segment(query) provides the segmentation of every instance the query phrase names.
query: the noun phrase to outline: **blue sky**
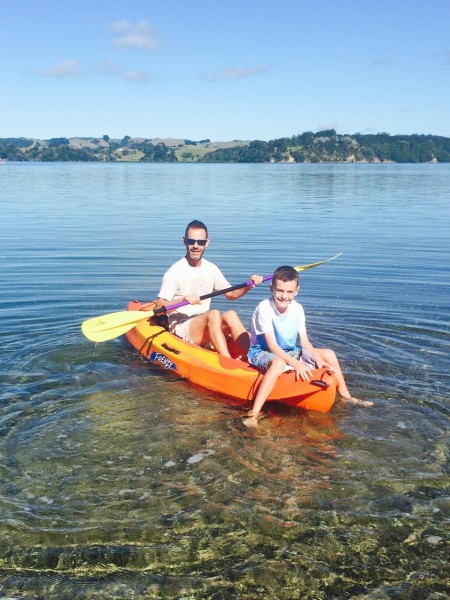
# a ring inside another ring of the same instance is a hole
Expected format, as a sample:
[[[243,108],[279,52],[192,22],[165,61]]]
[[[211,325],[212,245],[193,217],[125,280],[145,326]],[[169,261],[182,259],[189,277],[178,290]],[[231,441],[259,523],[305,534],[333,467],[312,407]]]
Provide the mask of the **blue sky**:
[[[170,137],[222,141],[238,139],[271,139],[334,127],[339,133],[420,133],[450,136],[450,0],[127,0],[0,0],[0,137],[24,136],[38,138],[88,136]]]

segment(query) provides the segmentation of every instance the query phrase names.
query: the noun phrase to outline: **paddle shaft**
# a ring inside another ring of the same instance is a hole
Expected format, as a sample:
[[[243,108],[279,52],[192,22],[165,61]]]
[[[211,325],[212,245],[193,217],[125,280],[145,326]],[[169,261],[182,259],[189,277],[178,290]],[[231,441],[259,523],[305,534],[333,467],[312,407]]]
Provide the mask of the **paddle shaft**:
[[[93,342],[100,342],[109,340],[124,334],[136,325],[141,320],[149,319],[154,316],[163,315],[180,307],[190,304],[188,300],[183,300],[176,303],[166,305],[155,310],[144,310],[155,303],[147,303],[139,310],[123,311],[104,315],[84,321],[81,328],[84,335]],[[254,285],[254,281],[250,280],[247,282],[236,285],[204,295],[199,298],[200,301],[246,287],[250,287]],[[271,278],[271,276],[267,276],[264,281]]]
[[[163,315],[182,306],[190,304],[187,300],[183,300],[176,303],[166,305],[155,310],[150,310],[146,311],[145,308],[150,306],[155,303],[148,303],[139,310],[123,311],[107,314],[92,318],[84,321],[81,327],[83,334],[92,341],[96,342],[100,342],[109,340],[124,334],[137,324],[139,321],[150,318],[154,315]],[[246,287],[252,287],[255,283],[251,280],[244,283],[235,285],[225,289],[212,292],[200,297],[200,301],[237,290]],[[296,271],[302,271],[313,268],[320,265],[335,259],[339,254],[328,259],[311,264],[294,267]],[[267,281],[272,279],[272,275],[264,276],[262,281]]]
[[[247,287],[251,287],[255,285],[252,279],[246,282],[241,284],[237,284],[228,288],[222,290],[218,290],[201,296],[199,297],[200,301],[201,301],[231,292],[240,289]],[[184,300],[177,303],[164,306],[152,311],[153,315],[158,315],[165,314],[169,311],[175,310],[183,306],[190,304],[188,300]],[[272,275],[263,277],[262,283],[271,279],[272,279]]]
[[[200,301],[208,299],[216,296],[225,294],[246,287],[251,287],[255,285],[252,279],[242,284],[237,284],[228,288],[209,293],[199,297]],[[150,312],[154,315],[166,314],[168,312],[189,304],[188,300],[184,300],[177,303],[167,305]],[[338,258],[337,257],[342,253],[340,253],[331,258],[311,264],[294,267],[298,272],[309,269]],[[261,283],[265,282],[272,279],[273,275],[264,276]]]

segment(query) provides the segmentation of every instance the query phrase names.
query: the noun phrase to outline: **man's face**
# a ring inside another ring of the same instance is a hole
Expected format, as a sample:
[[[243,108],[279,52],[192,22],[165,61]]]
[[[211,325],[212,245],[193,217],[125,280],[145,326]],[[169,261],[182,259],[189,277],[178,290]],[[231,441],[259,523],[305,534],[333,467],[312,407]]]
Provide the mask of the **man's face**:
[[[205,230],[200,228],[190,228],[184,238],[184,242],[186,247],[186,256],[189,260],[193,262],[197,262],[201,259],[204,252],[206,248],[209,244],[209,240]]]

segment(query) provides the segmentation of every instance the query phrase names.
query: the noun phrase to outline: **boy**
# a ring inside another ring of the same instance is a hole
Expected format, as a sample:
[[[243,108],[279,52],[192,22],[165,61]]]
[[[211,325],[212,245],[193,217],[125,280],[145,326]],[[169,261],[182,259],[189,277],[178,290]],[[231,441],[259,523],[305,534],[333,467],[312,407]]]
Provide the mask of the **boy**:
[[[272,297],[261,302],[255,310],[252,321],[250,348],[248,354],[249,363],[265,373],[257,392],[253,407],[244,423],[249,426],[256,425],[257,417],[280,375],[290,368],[294,370],[297,378],[307,381],[311,381],[311,369],[326,367],[333,371],[337,379],[337,391],[344,401],[370,406],[374,403],[362,401],[352,397],[346,385],[337,357],[333,350],[314,348],[308,339],[303,306],[294,300],[300,288],[298,272],[291,266],[281,266],[275,270],[270,286]],[[296,342],[299,337],[300,345]]]

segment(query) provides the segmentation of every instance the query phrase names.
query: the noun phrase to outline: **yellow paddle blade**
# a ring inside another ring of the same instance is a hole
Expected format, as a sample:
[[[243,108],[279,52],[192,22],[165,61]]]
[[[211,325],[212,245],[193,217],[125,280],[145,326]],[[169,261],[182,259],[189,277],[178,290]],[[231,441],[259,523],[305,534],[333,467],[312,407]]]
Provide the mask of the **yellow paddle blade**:
[[[323,260],[321,261],[306,265],[298,266],[294,267],[296,271],[300,272],[309,269],[313,268],[328,262],[335,259],[340,256],[343,253],[341,252],[328,259]]]
[[[138,322],[149,318],[154,315],[154,311],[119,311],[121,312],[110,313],[92,318],[84,321],[81,327],[83,334],[92,341],[97,342],[103,342],[120,336],[127,332]]]

